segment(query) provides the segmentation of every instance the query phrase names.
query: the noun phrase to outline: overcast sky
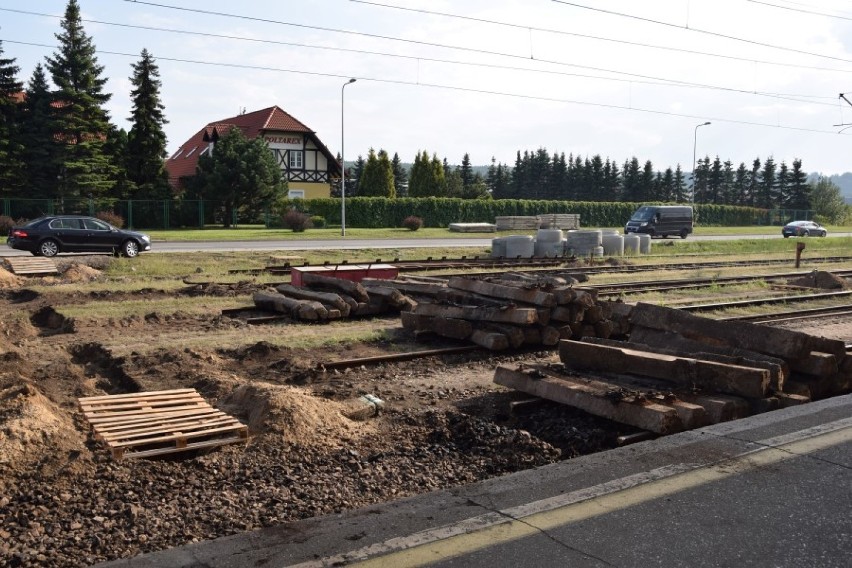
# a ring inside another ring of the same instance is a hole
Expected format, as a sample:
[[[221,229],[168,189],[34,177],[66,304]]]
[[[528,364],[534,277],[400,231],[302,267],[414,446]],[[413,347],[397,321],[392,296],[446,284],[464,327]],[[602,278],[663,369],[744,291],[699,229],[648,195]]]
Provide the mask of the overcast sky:
[[[358,80],[345,88],[345,153],[347,161],[380,147],[410,163],[420,149],[458,163],[466,151],[475,166],[496,160],[513,165],[517,149],[604,156],[621,163],[626,159],[651,160],[657,169],[677,166],[691,171],[697,124],[712,122],[697,129],[697,155],[749,164],[772,155],[779,162],[801,158],[805,170],[830,174],[852,170],[852,127],[841,133],[843,123],[852,123],[852,107],[837,96],[852,89],[852,2],[808,0],[655,0],[649,1],[579,0],[575,3],[546,0],[378,0],[374,3],[348,0],[253,0],[239,3],[216,0],[156,0],[151,3],[116,0],[80,0],[86,32],[93,38],[113,96],[108,108],[116,125],[129,129],[131,65],[145,47],[156,57],[162,76],[169,154],[206,123],[276,104],[310,127],[335,154],[341,149],[341,86],[351,77]],[[17,57],[21,80],[28,81],[36,64],[54,52],[65,0],[0,0],[0,33],[6,57]]]

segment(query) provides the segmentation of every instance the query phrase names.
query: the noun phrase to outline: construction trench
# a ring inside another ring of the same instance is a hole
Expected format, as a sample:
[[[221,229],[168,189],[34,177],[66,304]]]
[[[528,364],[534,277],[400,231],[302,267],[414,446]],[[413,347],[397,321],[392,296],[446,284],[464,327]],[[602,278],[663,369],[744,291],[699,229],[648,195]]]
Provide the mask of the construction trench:
[[[300,284],[190,283],[180,288],[126,292],[110,285],[67,294],[65,286],[102,280],[103,259],[66,259],[58,275],[25,279],[0,270],[0,531],[0,566],[82,566],[464,484],[615,447],[622,444],[849,392],[852,360],[847,354],[852,336],[845,260],[818,273],[778,267],[779,276],[747,301],[781,300],[788,319],[761,326],[693,307],[724,303],[722,298],[689,297],[699,282],[672,283],[664,295],[678,310],[630,300],[629,286],[597,285],[593,271],[575,267],[505,267],[495,274],[443,276],[409,270],[392,279],[330,282],[318,274]],[[102,437],[98,439],[83,409],[110,395],[139,403],[145,393],[177,393],[164,395],[235,418],[235,442],[187,452],[176,442],[148,446],[137,440],[118,452]],[[159,309],[135,317],[67,317],[72,307],[138,301],[164,307],[170,297],[193,298],[210,309],[191,313]],[[274,340],[283,334],[346,335],[347,329],[376,329],[376,340],[340,342],[306,348],[282,346]],[[817,319],[791,319],[793,296],[825,294]],[[237,307],[217,308],[214,300],[235,298]],[[151,457],[131,454],[164,447],[170,451]],[[649,280],[644,290],[666,286]]]

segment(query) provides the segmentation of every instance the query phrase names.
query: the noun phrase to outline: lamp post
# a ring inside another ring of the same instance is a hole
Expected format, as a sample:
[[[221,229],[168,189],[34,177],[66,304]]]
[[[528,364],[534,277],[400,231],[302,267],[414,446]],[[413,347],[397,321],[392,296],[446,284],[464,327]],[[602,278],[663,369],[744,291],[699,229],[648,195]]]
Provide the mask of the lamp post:
[[[351,78],[345,83],[343,85],[341,89],[341,236],[345,237],[346,233],[345,208],[345,169],[344,146],[344,97],[345,87],[350,84],[355,82],[356,78]]]
[[[693,151],[692,174],[692,203],[695,204],[695,175],[696,159],[697,137],[697,129],[702,126],[710,125],[712,123],[708,121],[704,123],[696,125],[694,131],[694,146]]]

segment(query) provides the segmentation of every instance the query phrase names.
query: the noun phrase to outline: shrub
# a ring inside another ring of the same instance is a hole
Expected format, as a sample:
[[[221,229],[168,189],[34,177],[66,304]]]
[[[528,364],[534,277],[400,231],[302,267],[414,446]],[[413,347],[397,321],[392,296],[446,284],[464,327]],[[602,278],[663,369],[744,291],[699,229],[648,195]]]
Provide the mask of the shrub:
[[[312,227],[311,218],[306,214],[300,211],[294,209],[290,209],[284,215],[282,219],[282,223],[284,227],[290,229],[294,232],[302,232]]]
[[[327,225],[326,220],[323,216],[315,215],[310,217],[310,222],[313,227],[318,228],[323,228]]]
[[[98,211],[95,215],[95,217],[114,226],[118,228],[124,228],[125,221],[122,216],[111,211]]]
[[[423,222],[422,218],[412,215],[405,218],[402,223],[403,227],[407,228],[412,231],[416,231],[423,226]]]
[[[13,226],[17,226],[15,222],[10,216],[0,215],[0,236],[6,235]]]

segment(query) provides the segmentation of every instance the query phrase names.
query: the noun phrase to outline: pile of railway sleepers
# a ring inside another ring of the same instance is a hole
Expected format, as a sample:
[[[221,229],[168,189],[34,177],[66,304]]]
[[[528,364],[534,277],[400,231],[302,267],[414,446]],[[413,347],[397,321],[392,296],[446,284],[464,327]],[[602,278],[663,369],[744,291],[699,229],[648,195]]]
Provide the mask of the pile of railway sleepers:
[[[848,356],[843,342],[790,330],[742,322],[715,320],[660,306],[640,303],[621,312],[629,324],[629,341],[584,337],[579,341],[566,340],[559,343],[559,363],[545,363],[516,367],[497,367],[495,382],[527,393],[573,406],[597,415],[661,434],[682,431],[848,392],[852,389],[852,356]]]
[[[396,288],[413,299],[415,303],[413,309],[401,313],[403,327],[416,335],[433,334],[456,339],[465,339],[491,350],[497,351],[529,345],[555,346],[560,340],[572,337],[591,336],[607,338],[624,335],[621,303],[598,301],[596,290],[578,286],[577,276],[540,276],[521,273],[505,273],[486,277],[451,277],[446,280],[434,278],[408,278],[383,282],[386,286]]]
[[[302,287],[285,284],[278,285],[275,289],[254,293],[253,300],[256,307],[262,310],[281,313],[302,321],[323,321],[358,316],[365,316],[399,312],[413,307],[413,301],[396,289],[384,286],[382,280],[364,284],[358,282],[314,274],[305,272],[302,276]]]

